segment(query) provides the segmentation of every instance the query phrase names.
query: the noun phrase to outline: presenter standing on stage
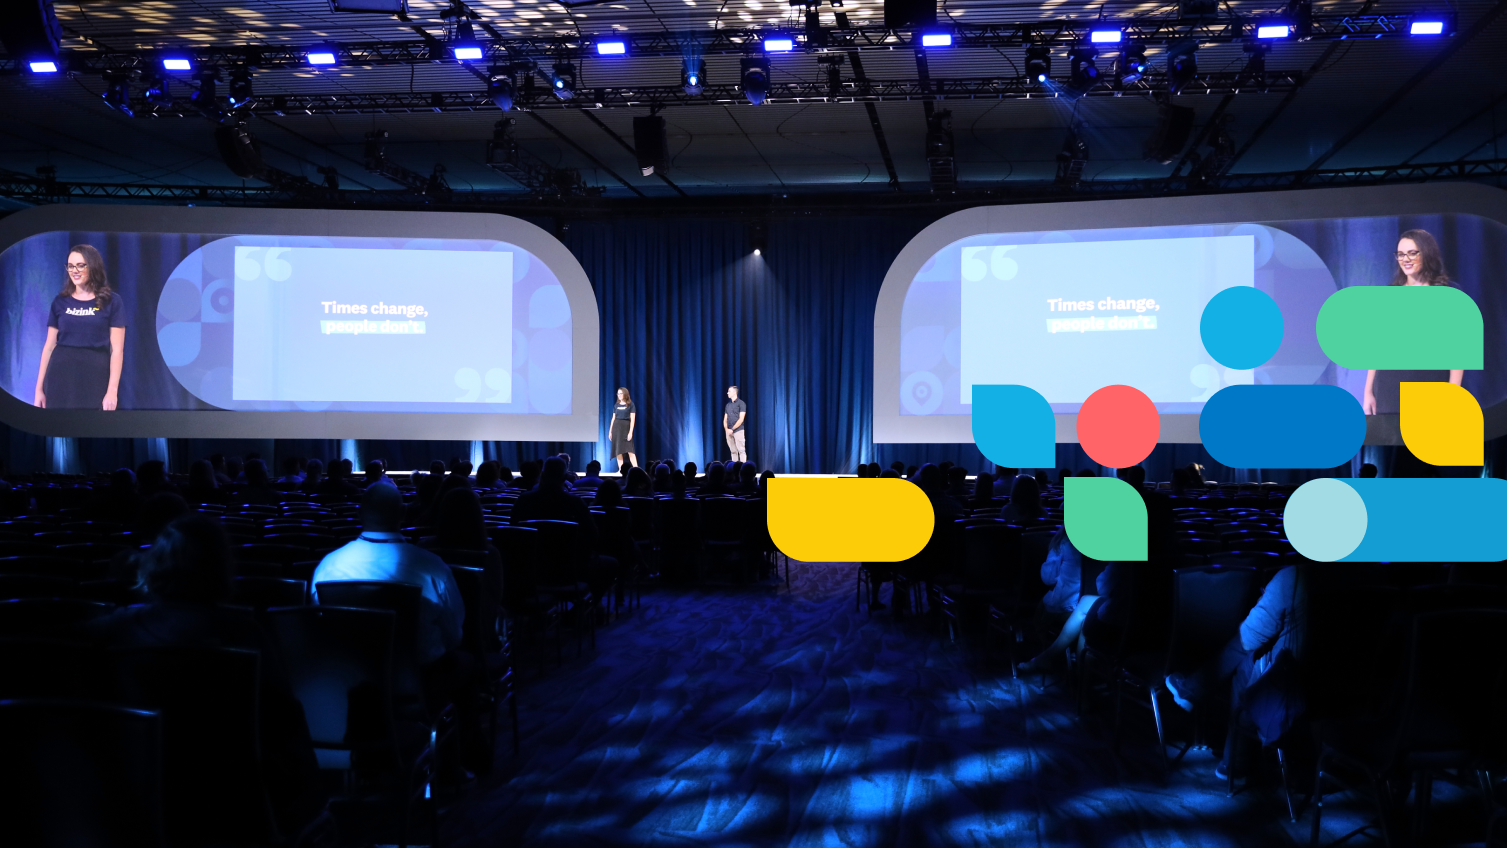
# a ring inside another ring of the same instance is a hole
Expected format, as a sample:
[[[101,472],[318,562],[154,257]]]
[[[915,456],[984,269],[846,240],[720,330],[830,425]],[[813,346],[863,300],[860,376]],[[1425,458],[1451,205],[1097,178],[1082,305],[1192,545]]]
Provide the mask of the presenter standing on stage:
[[[619,473],[625,473],[627,467],[624,463],[624,455],[632,467],[638,467],[633,436],[636,426],[636,407],[627,388],[619,387],[616,394],[617,401],[614,407],[610,430],[610,437],[612,454],[617,460]]]
[[[740,397],[740,391],[738,385],[730,385],[726,392],[729,402],[725,405],[724,418],[724,426],[727,443],[730,449],[732,461],[747,462],[744,425],[745,424],[747,405]]]
[[[1449,286],[1453,283],[1446,271],[1440,249],[1434,237],[1426,231],[1417,229],[1404,232],[1401,236],[1395,254],[1397,269],[1390,286]],[[1446,380],[1458,386],[1462,383],[1464,370],[1447,371],[1368,371],[1363,400],[1363,412],[1368,415],[1383,413],[1395,414],[1400,412],[1400,383],[1405,382],[1442,382]]]
[[[77,245],[70,249],[66,264],[67,277],[60,294],[55,297],[50,307],[47,335],[40,361],[34,404],[42,408],[116,410],[122,368],[126,319],[123,304],[110,287],[101,254],[91,245]]]

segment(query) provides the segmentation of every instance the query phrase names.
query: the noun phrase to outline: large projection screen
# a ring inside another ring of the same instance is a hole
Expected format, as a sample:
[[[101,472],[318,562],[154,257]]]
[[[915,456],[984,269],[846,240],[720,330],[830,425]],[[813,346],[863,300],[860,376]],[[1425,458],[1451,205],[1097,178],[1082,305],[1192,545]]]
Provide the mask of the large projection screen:
[[[5,319],[0,351],[0,417],[18,429],[51,436],[457,439],[594,442],[598,436],[599,320],[594,292],[580,264],[556,238],[526,221],[495,214],[58,205],[28,210],[0,220],[0,313]],[[74,298],[69,277],[86,267],[108,279],[111,297]],[[123,339],[121,364],[112,363],[112,333]],[[43,370],[43,355],[52,329],[57,341]],[[118,389],[107,391],[113,369]]]
[[[1315,316],[1326,298],[1342,287],[1391,284],[1397,266],[1394,256],[1401,234],[1420,228],[1435,237],[1452,284],[1474,298],[1485,322],[1485,370],[1465,372],[1463,383],[1485,410],[1487,439],[1507,433],[1507,369],[1497,367],[1507,353],[1507,192],[1475,183],[1291,191],[1238,195],[984,207],[957,212],[930,225],[905,246],[887,274],[875,308],[874,441],[881,443],[971,443],[971,386],[987,384],[1025,384],[1043,393],[1056,414],[1057,442],[1076,443],[1076,411],[1086,397],[1104,384],[1127,384],[1144,391],[1158,406],[1162,442],[1198,443],[1198,414],[1213,391],[1234,384],[1335,384],[1362,398],[1368,373],[1341,368],[1326,358],[1316,339]],[[1271,296],[1282,309],[1286,332],[1277,354],[1260,367],[1240,372],[1220,367],[1203,348],[1198,327],[1203,307],[1216,293],[1232,286],[1254,286]],[[1401,444],[1395,404],[1378,398],[1377,414],[1368,415],[1367,444]],[[1421,373],[1403,379],[1438,379]]]

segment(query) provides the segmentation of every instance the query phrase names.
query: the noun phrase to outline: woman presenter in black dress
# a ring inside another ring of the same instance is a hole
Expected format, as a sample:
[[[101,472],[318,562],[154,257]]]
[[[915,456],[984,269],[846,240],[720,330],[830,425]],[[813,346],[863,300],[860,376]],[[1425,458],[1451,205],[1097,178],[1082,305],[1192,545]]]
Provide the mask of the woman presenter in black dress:
[[[37,407],[59,409],[89,409],[116,410],[122,368],[126,320],[124,305],[110,287],[101,254],[89,244],[72,247],[67,259],[67,278],[60,293],[51,303],[46,341],[42,352],[34,401]]]
[[[610,434],[612,455],[617,459],[619,473],[626,473],[627,467],[638,467],[633,436],[636,426],[636,406],[632,400],[629,391],[624,387],[618,387],[616,394],[616,400],[611,421]],[[630,465],[625,466],[624,461],[625,454]]]
[[[1414,229],[1401,234],[1395,254],[1397,268],[1390,286],[1450,286],[1452,282],[1445,268],[1440,249],[1434,237],[1426,231]],[[1363,400],[1363,411],[1368,415],[1400,413],[1400,385],[1404,382],[1449,382],[1459,386],[1462,382],[1464,370],[1368,370]],[[1436,476],[1437,469],[1418,460],[1404,445],[1399,453],[1391,476],[1402,477]]]

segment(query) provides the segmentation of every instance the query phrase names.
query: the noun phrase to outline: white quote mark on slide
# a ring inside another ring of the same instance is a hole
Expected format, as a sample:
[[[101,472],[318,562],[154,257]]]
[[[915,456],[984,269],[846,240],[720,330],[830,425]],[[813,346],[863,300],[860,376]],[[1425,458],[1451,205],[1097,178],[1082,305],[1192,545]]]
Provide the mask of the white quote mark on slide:
[[[265,258],[259,262],[256,255],[262,248],[255,248],[244,250],[237,250],[235,258],[235,273],[237,278],[250,281],[257,279],[265,272],[266,277],[274,281],[285,281],[292,275],[291,265],[280,257],[289,249],[282,247],[268,248]]]
[[[966,247],[962,249],[961,272],[964,279],[971,282],[981,281],[988,274],[1001,281],[1014,279],[1018,272],[1018,263],[1007,255],[1009,251],[1014,250],[1016,245],[989,247]],[[990,252],[987,263],[981,255],[986,251]]]
[[[502,395],[507,386],[506,380],[507,374],[503,369],[497,368],[490,369],[486,372],[484,380],[481,374],[475,369],[468,367],[462,367],[455,372],[454,381],[457,386],[465,390],[465,394],[455,400],[458,402],[475,402],[480,399],[483,383],[497,393],[483,402],[502,403],[508,400]]]

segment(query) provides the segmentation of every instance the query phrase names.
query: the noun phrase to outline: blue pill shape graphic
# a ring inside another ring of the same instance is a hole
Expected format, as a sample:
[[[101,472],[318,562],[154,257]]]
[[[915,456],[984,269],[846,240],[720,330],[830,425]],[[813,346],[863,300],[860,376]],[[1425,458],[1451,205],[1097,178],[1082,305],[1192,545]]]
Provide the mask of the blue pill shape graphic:
[[[1201,441],[1212,457],[1227,468],[1330,468],[1349,461],[1363,443],[1367,428],[1363,410],[1352,394],[1336,386],[1320,385],[1241,385],[1222,388],[1206,402],[1199,420]]]
[[[972,389],[972,436],[981,453],[995,465],[1018,468],[1053,468],[1056,464],[1055,417],[1047,400],[1037,390],[1021,385],[989,385],[975,384]]]
[[[1507,533],[1503,533],[1499,522],[1507,510],[1507,480],[1492,478],[1455,478],[1421,479],[1399,478],[1348,479],[1325,478],[1308,482],[1291,496],[1283,521],[1288,537],[1300,554],[1323,561],[1364,562],[1497,562],[1507,559]],[[1336,483],[1345,486],[1359,496],[1361,510],[1337,495]],[[1310,486],[1319,497],[1299,497]]]

